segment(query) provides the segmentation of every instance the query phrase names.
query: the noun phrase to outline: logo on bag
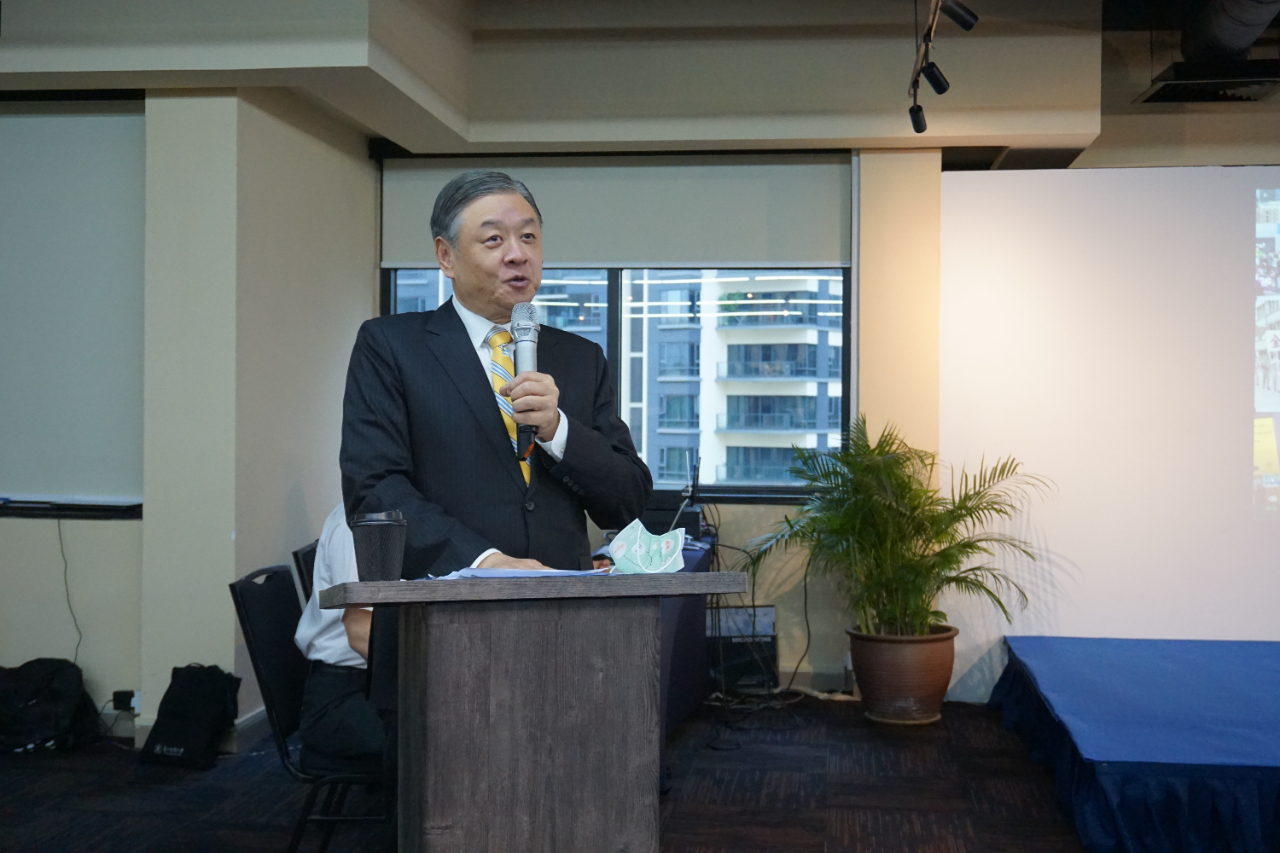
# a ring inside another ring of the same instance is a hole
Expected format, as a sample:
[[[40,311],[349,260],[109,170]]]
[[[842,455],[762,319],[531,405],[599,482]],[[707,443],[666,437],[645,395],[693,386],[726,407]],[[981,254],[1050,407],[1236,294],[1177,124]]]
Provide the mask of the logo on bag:
[[[185,751],[185,747],[168,747],[160,744],[156,744],[153,749],[153,753],[173,757],[181,757]]]

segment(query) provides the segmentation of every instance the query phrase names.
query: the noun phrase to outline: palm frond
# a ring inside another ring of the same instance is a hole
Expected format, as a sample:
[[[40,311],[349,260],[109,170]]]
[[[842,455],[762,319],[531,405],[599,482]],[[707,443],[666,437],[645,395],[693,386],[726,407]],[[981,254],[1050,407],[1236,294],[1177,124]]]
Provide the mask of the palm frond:
[[[768,532],[748,543],[743,568],[756,573],[769,555],[803,547],[807,552],[806,570],[835,577],[862,631],[923,634],[947,617],[934,607],[939,594],[948,589],[988,598],[1008,620],[1011,616],[1001,596],[1013,595],[1025,607],[1026,592],[1003,571],[987,561],[1001,553],[1036,560],[1031,543],[989,527],[1017,516],[1033,496],[1051,487],[1049,480],[1025,473],[1020,462],[1010,456],[952,474],[950,492],[944,496],[931,485],[938,461],[934,454],[911,447],[891,424],[873,441],[862,414],[846,429],[841,446],[830,451],[795,447],[795,462],[790,471],[808,492],[805,503]]]

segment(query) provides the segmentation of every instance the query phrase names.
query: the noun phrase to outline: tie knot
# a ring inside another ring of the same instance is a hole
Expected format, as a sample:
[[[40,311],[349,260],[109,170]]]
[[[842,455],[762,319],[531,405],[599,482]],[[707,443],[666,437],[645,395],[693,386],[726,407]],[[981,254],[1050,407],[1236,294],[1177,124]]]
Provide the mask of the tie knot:
[[[512,338],[511,334],[500,327],[496,326],[488,333],[485,339],[485,343],[492,349],[497,349],[511,342]]]

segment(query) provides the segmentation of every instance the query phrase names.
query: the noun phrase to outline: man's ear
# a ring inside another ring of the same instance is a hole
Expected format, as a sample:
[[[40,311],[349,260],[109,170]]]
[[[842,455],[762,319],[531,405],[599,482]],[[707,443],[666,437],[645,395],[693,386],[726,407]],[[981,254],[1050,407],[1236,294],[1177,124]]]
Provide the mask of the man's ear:
[[[437,263],[446,276],[452,278],[451,273],[453,269],[454,265],[453,247],[442,237],[437,236],[434,241],[434,245]]]

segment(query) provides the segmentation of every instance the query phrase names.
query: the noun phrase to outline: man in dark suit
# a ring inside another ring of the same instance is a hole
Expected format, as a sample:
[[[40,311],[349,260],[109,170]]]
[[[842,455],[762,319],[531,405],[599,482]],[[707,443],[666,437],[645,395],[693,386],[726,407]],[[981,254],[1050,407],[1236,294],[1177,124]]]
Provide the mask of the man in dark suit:
[[[464,567],[590,569],[592,565],[584,512],[601,528],[621,528],[640,515],[653,483],[617,413],[604,355],[599,346],[573,334],[543,325],[537,345],[537,369],[512,376],[509,324],[513,305],[534,299],[542,274],[541,216],[526,186],[498,172],[472,171],[453,179],[437,197],[431,221],[438,264],[454,285],[454,298],[435,311],[387,316],[367,321],[359,330],[348,371],[340,461],[347,514],[401,510],[408,522],[403,577],[445,574]],[[394,670],[388,620],[376,614],[371,658],[374,706],[394,710]],[[536,426],[536,446],[527,463],[518,462],[513,447],[518,423]]]

